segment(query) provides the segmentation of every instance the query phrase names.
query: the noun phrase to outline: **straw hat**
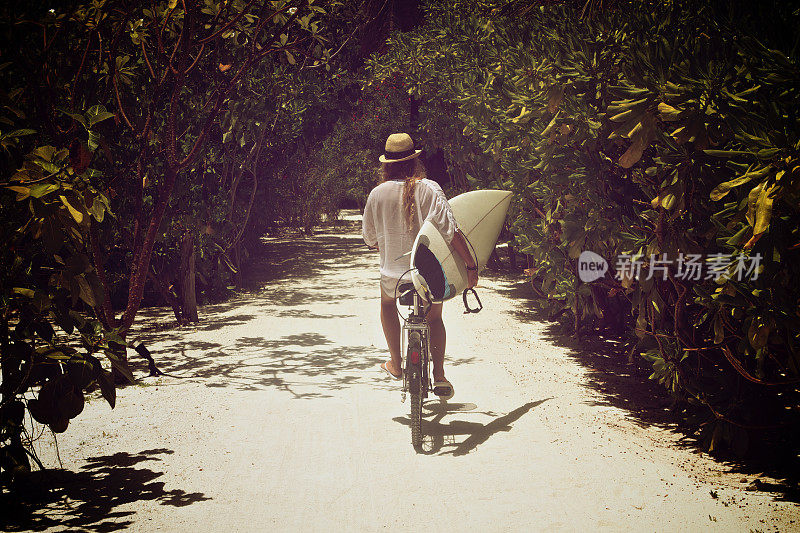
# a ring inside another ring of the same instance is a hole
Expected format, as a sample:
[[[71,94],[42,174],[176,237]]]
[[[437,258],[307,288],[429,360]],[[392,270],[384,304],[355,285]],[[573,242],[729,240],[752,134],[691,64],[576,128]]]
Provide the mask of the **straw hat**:
[[[385,146],[385,153],[378,158],[381,163],[390,163],[404,161],[418,157],[422,150],[415,150],[413,141],[409,134],[405,133],[396,133],[390,135],[387,139]]]

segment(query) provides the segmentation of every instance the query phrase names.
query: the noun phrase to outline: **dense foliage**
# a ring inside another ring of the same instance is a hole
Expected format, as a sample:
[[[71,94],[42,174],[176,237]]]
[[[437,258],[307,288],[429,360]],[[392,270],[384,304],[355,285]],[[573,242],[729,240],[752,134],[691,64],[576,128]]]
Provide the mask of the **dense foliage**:
[[[797,283],[800,261],[800,126],[797,108],[800,74],[797,59],[797,14],[784,7],[781,24],[761,28],[750,25],[774,5],[753,7],[737,14],[702,2],[616,2],[614,8],[582,16],[580,6],[517,2],[514,9],[500,9],[502,2],[430,2],[424,27],[394,37],[389,54],[370,62],[374,84],[402,72],[411,93],[420,99],[421,132],[450,154],[449,169],[479,187],[503,187],[516,192],[511,222],[517,246],[530,257],[538,303],[554,317],[567,317],[576,335],[605,327],[630,336],[633,354],[641,354],[652,363],[654,378],[667,387],[696,424],[710,449],[728,443],[741,454],[754,434],[770,429],[787,436],[800,413],[800,287]],[[588,250],[608,260],[610,273],[596,282],[582,282],[577,269],[579,256]],[[764,44],[790,45],[779,51]]]
[[[70,419],[82,412],[85,391],[98,386],[113,408],[116,382],[133,380],[126,364],[127,335],[144,298],[148,281],[172,305],[179,320],[196,320],[195,282],[227,286],[225,272],[237,272],[239,246],[251,212],[263,162],[272,156],[278,166],[301,131],[303,103],[293,77],[298,70],[322,80],[329,54],[323,32],[334,38],[342,31],[326,26],[341,3],[326,3],[327,11],[312,0],[282,1],[176,1],[143,3],[120,0],[94,0],[90,2],[7,2],[0,10],[1,67],[0,168],[3,177],[2,212],[3,266],[0,280],[0,470],[3,483],[28,472],[30,467],[30,425],[24,423],[26,412],[56,433],[66,430]]]

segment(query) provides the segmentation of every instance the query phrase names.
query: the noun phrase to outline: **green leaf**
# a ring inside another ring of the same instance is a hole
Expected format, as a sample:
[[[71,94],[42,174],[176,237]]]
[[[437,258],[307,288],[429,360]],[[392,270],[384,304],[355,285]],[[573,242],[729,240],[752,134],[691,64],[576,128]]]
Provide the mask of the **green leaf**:
[[[59,110],[65,115],[69,116],[86,128],[87,124],[86,120],[84,116],[78,113],[69,112],[64,110]]]
[[[718,201],[722,199],[732,189],[752,180],[761,178],[767,174],[771,167],[767,166],[755,171],[746,173],[732,180],[719,184],[711,191],[710,196],[711,200]]]
[[[72,356],[61,351],[55,351],[46,353],[44,357],[51,360],[55,361],[60,362],[68,361]]]
[[[714,319],[713,323],[714,339],[714,344],[721,344],[724,339],[724,329],[721,318],[718,313]]]
[[[82,390],[89,386],[89,384],[94,380],[94,373],[93,366],[87,361],[74,357],[66,364],[67,374],[74,387],[78,390]]]
[[[621,122],[629,120],[641,114],[643,112],[637,108],[631,108],[623,111],[610,117],[609,120],[616,122]]]
[[[68,210],[72,216],[75,221],[80,225],[83,221],[83,214],[72,206],[64,195],[58,195],[62,203]]]
[[[751,226],[755,226],[755,221],[756,205],[760,196],[760,195],[763,190],[765,183],[762,182],[751,189],[748,195],[748,209],[746,213],[746,218],[748,222]]]
[[[708,155],[715,157],[724,158],[734,157],[743,155],[754,156],[752,152],[743,151],[723,150],[719,150],[707,149],[702,151]]]
[[[75,324],[70,315],[57,307],[54,307],[52,313],[53,318],[55,322],[62,330],[70,336],[74,330]]]
[[[7,189],[18,193],[16,198],[17,202],[23,200],[29,197],[31,193],[31,189],[27,187],[19,186],[8,186]]]
[[[74,277],[78,285],[79,291],[78,297],[88,305],[95,308],[96,304],[94,294],[89,283],[83,275],[79,275]]]
[[[97,105],[90,108],[87,112],[89,126],[93,126],[98,123],[113,117],[116,115],[107,111],[103,105]]]
[[[560,104],[565,94],[566,84],[557,84],[559,85],[551,86],[548,90],[548,99],[547,108],[550,113],[554,113],[557,111]]]
[[[135,379],[131,371],[125,363],[124,361],[114,354],[112,350],[106,350],[104,351],[108,358],[114,368],[118,371],[128,380],[133,383]]]
[[[85,405],[85,400],[82,392],[72,387],[67,390],[65,394],[60,397],[58,406],[61,415],[68,419],[71,419],[76,417],[82,412]]]
[[[38,322],[35,327],[35,330],[38,335],[49,343],[52,343],[53,338],[55,334],[51,324],[46,319]]]
[[[36,398],[28,400],[28,411],[29,411],[33,419],[42,424],[47,424],[52,420],[55,415],[54,410],[50,404],[50,402],[46,402]]]
[[[31,187],[30,194],[33,198],[41,198],[51,193],[60,189],[60,187],[58,184],[48,183],[43,183],[41,184],[37,184]]]
[[[70,275],[79,275],[91,270],[91,263],[88,257],[84,254],[79,253],[70,256],[64,263],[66,269]]]
[[[638,88],[626,86],[610,86],[608,89],[615,93],[623,94],[632,98],[639,97],[649,93],[649,89],[643,88]]]
[[[521,123],[523,124],[528,123],[532,115],[531,112],[527,110],[527,108],[523,106],[518,116],[512,119],[512,123]],[[468,127],[467,125],[464,129],[466,130]]]
[[[541,137],[545,137],[549,135],[549,134],[552,130],[560,113],[559,111],[558,113],[556,113],[548,124],[545,128],[541,133]]]
[[[231,272],[235,274],[239,271],[227,256],[227,254],[222,254],[220,258],[220,259]]]
[[[69,418],[62,416],[58,416],[54,421],[49,424],[50,429],[55,433],[62,433],[66,431],[68,427],[69,423]]]
[[[123,337],[119,335],[116,331],[107,331],[104,335],[104,339],[108,342],[112,342],[117,344],[121,346],[127,346],[127,343]],[[113,356],[116,357],[115,353]]]
[[[626,151],[619,159],[619,164],[624,168],[631,168],[634,164],[640,160],[645,149],[649,146],[655,135],[655,123],[654,119],[650,113],[643,113],[641,116],[641,122],[631,130],[628,136],[630,136],[632,143]]]
[[[115,407],[116,395],[116,391],[113,379],[112,373],[101,368],[98,378],[98,383],[100,387],[102,395],[113,409]]]
[[[752,347],[756,349],[760,349],[766,346],[769,335],[771,329],[769,324],[765,323],[760,317],[754,317],[750,325],[748,332],[748,339]]]
[[[753,226],[753,230],[754,236],[764,232],[769,226],[771,219],[773,203],[774,199],[772,194],[778,186],[774,185],[769,187],[763,187],[756,202],[755,211],[755,223]]]
[[[675,121],[679,119],[680,114],[682,111],[663,102],[659,103],[657,108],[661,119],[667,122]]]
[[[661,204],[663,208],[670,211],[675,204],[676,200],[676,195],[672,193],[668,193],[668,194],[664,196],[661,200]]]
[[[20,129],[9,132],[6,136],[13,137],[18,137],[30,135],[36,133],[36,130],[27,128],[23,128],[25,129]]]
[[[102,223],[104,219],[105,211],[106,211],[104,203],[96,196],[93,201],[92,206],[89,211],[94,218],[97,222]]]
[[[12,289],[13,292],[32,299],[33,298],[35,294],[34,290],[26,288],[18,287],[16,287]]]
[[[93,152],[99,147],[100,143],[100,135],[91,129],[88,133],[88,137],[87,144],[89,151]]]
[[[758,151],[757,155],[759,159],[766,160],[772,159],[782,151],[778,148],[765,148],[767,149],[762,149]]]

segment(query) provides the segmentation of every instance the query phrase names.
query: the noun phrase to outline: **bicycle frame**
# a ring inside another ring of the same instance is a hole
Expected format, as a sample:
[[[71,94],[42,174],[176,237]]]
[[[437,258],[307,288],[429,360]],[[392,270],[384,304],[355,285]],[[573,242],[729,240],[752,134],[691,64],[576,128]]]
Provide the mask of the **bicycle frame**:
[[[414,290],[410,316],[403,323],[401,338],[401,352],[403,368],[408,370],[411,364],[418,365],[422,373],[422,382],[423,386],[420,392],[423,399],[427,398],[430,389],[429,370],[430,359],[429,344],[430,332],[421,298]],[[408,376],[412,373],[405,371],[403,381],[403,401],[405,401],[405,395],[409,388]],[[416,342],[413,336],[415,332],[419,335],[418,350],[409,350]]]

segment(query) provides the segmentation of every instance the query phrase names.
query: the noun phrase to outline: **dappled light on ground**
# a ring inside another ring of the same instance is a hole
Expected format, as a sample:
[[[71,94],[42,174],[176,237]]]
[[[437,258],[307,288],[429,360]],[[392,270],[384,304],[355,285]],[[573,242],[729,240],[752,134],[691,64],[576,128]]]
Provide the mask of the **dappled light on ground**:
[[[162,478],[172,451],[168,449],[150,449],[136,453],[118,452],[111,455],[88,458],[86,463],[78,471],[60,470],[50,470],[39,472],[30,481],[30,487],[13,496],[4,494],[0,498],[0,506],[3,510],[4,531],[41,531],[51,528],[58,528],[75,532],[107,532],[124,530],[136,522],[136,511],[126,506],[151,501],[163,506],[182,507],[209,500],[208,496],[201,493],[193,493],[170,487]]]
[[[388,356],[380,324],[377,255],[366,250],[357,236],[322,235],[295,239],[266,239],[252,262],[247,288],[225,303],[202,306],[199,324],[176,327],[169,309],[147,309],[131,337],[147,346],[165,376],[149,377],[144,362],[130,352],[137,383],[120,390],[115,410],[94,401],[58,445],[71,460],[61,475],[63,496],[28,514],[27,528],[95,531],[168,529],[186,531],[224,528],[305,530],[423,528],[437,511],[455,529],[509,530],[524,524],[540,529],[591,529],[599,523],[653,530],[675,518],[702,530],[712,515],[727,529],[752,524],[756,511],[780,524],[791,494],[779,480],[732,469],[682,446],[666,415],[664,390],[652,387],[613,336],[580,342],[561,335],[554,325],[528,309],[526,281],[512,273],[484,274],[479,290],[484,309],[479,315],[465,315],[459,299],[446,304],[443,316],[447,329],[446,372],[457,393],[450,402],[429,398],[423,409],[424,444],[416,450],[411,444],[408,401],[401,403],[400,385],[378,367]],[[757,481],[760,489],[780,492],[776,500],[758,500],[744,488]],[[438,498],[407,501],[400,495],[435,489]],[[516,511],[497,515],[497,504]],[[385,501],[398,501],[397,509],[385,509]],[[440,499],[451,503],[444,511],[437,505]]]

